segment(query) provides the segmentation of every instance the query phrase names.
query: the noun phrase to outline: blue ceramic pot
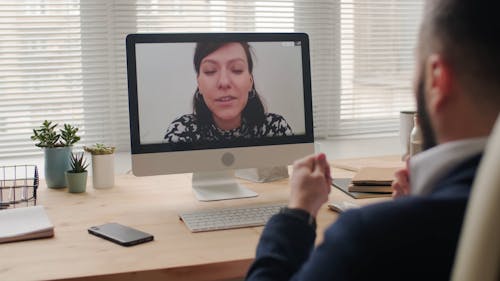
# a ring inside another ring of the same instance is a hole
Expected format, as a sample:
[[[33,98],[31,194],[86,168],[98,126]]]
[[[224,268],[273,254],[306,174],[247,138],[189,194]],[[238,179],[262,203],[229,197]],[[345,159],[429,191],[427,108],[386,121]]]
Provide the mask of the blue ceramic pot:
[[[45,172],[45,178],[47,187],[52,188],[63,188],[67,186],[65,172],[71,169],[70,160],[72,149],[70,145],[65,147],[44,148]]]

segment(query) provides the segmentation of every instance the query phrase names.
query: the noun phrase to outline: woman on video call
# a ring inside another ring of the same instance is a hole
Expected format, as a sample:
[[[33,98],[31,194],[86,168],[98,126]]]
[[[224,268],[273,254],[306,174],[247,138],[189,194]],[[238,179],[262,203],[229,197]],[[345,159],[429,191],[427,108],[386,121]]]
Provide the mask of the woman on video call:
[[[186,114],[176,119],[170,124],[164,137],[164,142],[171,143],[187,143],[201,141],[205,142],[231,140],[242,138],[252,138],[293,135],[291,128],[282,116],[272,113],[266,113],[262,102],[255,88],[253,76],[253,61],[251,56],[249,43],[244,42],[199,42],[196,46],[194,57],[194,65],[197,76],[197,82],[198,86],[193,96],[193,114]]]

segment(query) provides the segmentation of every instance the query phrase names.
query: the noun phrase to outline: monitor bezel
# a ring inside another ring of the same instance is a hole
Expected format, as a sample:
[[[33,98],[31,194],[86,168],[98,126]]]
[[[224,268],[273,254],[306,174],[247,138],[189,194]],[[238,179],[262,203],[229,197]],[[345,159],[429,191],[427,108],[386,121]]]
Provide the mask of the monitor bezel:
[[[281,145],[289,144],[314,143],[311,82],[309,52],[309,44],[308,35],[304,33],[160,33],[142,33],[140,34],[129,34],[126,38],[127,68],[129,104],[129,111],[131,151],[132,154],[140,154],[166,152],[177,152],[198,150],[232,148]],[[282,137],[268,137],[264,138],[239,140],[234,142],[201,143],[191,144],[193,143],[173,144],[164,143],[150,144],[140,144],[140,136],[137,80],[136,57],[136,50],[135,45],[142,43],[195,43],[200,41],[221,42],[234,42],[243,41],[251,43],[254,42],[282,42],[289,41],[300,42],[301,48],[304,111],[305,133],[306,134]]]

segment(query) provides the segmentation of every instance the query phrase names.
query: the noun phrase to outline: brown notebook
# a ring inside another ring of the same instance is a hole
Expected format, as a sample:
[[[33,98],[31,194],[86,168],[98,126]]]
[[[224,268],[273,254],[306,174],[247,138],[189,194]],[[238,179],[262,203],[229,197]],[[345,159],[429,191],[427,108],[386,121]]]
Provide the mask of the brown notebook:
[[[349,178],[334,178],[332,181],[332,185],[350,196],[356,199],[372,198],[381,197],[391,197],[393,193],[386,193],[364,192],[353,192],[349,191],[349,185],[351,185],[351,179]]]
[[[364,167],[359,170],[355,175],[352,180],[353,185],[360,186],[358,185],[375,186],[379,185],[384,186],[390,186],[394,178],[394,175],[398,168],[388,168],[368,167]]]
[[[356,185],[350,184],[347,189],[351,192],[364,192],[383,193],[392,193],[392,189],[391,185]]]

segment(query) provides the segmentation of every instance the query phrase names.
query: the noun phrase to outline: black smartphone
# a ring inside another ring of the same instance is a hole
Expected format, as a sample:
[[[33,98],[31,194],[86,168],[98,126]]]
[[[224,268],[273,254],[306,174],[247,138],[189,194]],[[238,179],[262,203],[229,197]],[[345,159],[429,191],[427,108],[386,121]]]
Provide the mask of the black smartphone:
[[[97,226],[93,226],[88,229],[89,233],[113,242],[123,246],[130,246],[146,242],[152,241],[154,238],[154,236],[148,233],[126,226],[116,223],[107,223],[102,225]]]

